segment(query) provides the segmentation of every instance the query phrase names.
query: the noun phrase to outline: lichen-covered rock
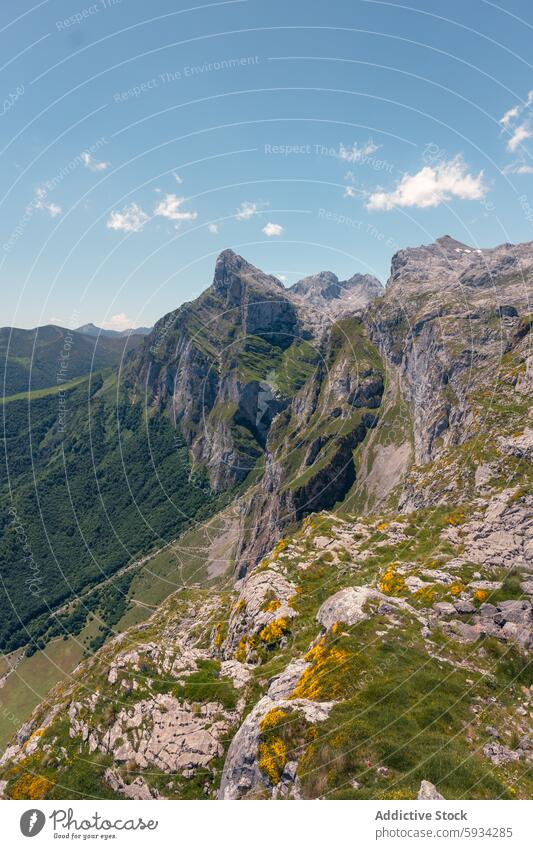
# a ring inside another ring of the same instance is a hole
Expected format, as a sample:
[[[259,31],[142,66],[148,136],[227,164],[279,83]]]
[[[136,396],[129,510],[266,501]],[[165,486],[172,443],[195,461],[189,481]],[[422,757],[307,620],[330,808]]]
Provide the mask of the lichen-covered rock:
[[[370,599],[383,599],[387,597],[368,586],[361,587],[349,587],[338,592],[325,601],[321,606],[317,614],[317,620],[326,630],[331,628],[336,623],[344,623],[349,626],[356,624],[368,617],[370,613],[365,611],[365,606]]]
[[[445,798],[438,791],[434,784],[426,780],[422,780],[419,791],[417,797],[418,800],[442,800]]]

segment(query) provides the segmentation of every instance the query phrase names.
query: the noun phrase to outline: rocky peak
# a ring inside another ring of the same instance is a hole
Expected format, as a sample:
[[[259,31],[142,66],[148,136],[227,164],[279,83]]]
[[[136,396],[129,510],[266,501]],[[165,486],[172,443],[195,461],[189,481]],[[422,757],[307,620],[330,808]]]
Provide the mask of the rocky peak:
[[[497,279],[514,274],[520,274],[533,266],[533,241],[516,245],[505,243],[494,248],[485,248],[471,247],[446,235],[437,239],[433,244],[399,250],[393,257],[391,263],[391,274],[387,284],[387,290],[395,290],[401,287],[402,291],[416,286],[417,290],[423,292],[440,290],[444,287],[449,289],[458,287],[479,288],[494,285]]]
[[[337,316],[366,307],[371,300],[383,293],[383,289],[378,279],[371,275],[357,273],[347,280],[339,281],[338,277],[330,271],[322,271],[316,274],[301,279],[290,288],[289,292],[295,299],[325,310],[329,317]]]
[[[264,290],[267,295],[278,295],[283,292],[283,287],[278,279],[261,271],[231,249],[225,249],[217,258],[213,280],[213,287],[217,295],[224,297],[229,305],[236,305],[242,297],[244,284],[250,286],[256,290]]]

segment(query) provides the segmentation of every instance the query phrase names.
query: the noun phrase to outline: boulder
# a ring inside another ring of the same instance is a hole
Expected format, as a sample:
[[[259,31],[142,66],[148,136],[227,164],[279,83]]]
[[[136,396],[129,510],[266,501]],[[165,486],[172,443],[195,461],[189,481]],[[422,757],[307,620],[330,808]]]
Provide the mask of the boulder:
[[[336,593],[326,600],[320,607],[316,617],[319,623],[328,631],[336,622],[343,622],[347,627],[369,618],[370,613],[364,610],[367,601],[373,598],[382,598],[383,596],[375,590],[367,586],[361,587],[349,587]]]
[[[438,791],[435,785],[430,782],[426,780],[422,780],[419,791],[417,797],[418,800],[443,800],[444,798]]]

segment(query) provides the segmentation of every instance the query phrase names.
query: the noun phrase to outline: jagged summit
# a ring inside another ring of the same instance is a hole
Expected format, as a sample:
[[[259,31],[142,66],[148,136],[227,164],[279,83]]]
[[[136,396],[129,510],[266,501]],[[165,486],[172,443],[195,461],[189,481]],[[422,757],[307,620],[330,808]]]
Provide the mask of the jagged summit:
[[[377,278],[372,275],[357,273],[347,280],[340,281],[336,275],[330,271],[322,271],[317,274],[302,278],[287,291],[297,299],[325,311],[331,317],[365,308],[371,300],[383,294],[383,287]]]
[[[444,235],[431,244],[402,249],[395,254],[391,261],[391,274],[387,283],[387,290],[398,287],[415,286],[421,291],[455,287],[481,287],[490,286],[498,279],[515,273],[519,275],[533,266],[533,241],[515,245],[506,243],[493,248],[483,248],[473,247],[458,241],[448,235]]]
[[[218,294],[228,294],[240,292],[243,282],[256,288],[261,287],[271,291],[283,291],[283,287],[280,281],[275,277],[265,273],[250,263],[231,249],[226,249],[217,256],[213,281],[213,285]]]

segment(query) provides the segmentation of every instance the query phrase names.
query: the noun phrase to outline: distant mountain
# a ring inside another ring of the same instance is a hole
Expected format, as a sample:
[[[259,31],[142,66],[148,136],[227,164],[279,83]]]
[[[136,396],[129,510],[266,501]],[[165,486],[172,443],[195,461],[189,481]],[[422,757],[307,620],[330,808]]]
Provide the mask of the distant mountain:
[[[306,302],[325,311],[329,317],[337,317],[365,308],[375,298],[383,295],[384,290],[379,280],[371,275],[357,273],[347,280],[341,282],[336,275],[329,271],[322,271],[317,274],[303,278],[288,289],[289,293],[299,301]]]
[[[47,388],[102,368],[118,365],[127,351],[131,350],[142,342],[142,335],[132,335],[124,337],[96,337],[53,325],[47,325],[29,330],[5,327],[0,329],[0,390],[5,397],[26,391]]]
[[[129,328],[122,331],[100,328],[92,323],[88,323],[76,328],[76,332],[88,336],[97,337],[118,338],[127,337],[133,335],[143,336],[149,334],[153,328],[145,327]]]

